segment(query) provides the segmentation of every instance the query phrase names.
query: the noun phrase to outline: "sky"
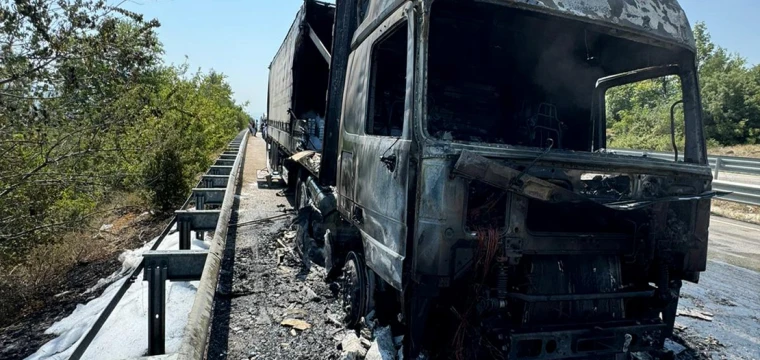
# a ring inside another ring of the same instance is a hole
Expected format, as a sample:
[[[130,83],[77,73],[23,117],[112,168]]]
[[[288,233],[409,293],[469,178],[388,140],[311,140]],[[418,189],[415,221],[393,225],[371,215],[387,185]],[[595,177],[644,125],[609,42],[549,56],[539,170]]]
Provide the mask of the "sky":
[[[257,118],[266,111],[268,66],[291,25],[303,0],[129,0],[122,5],[125,9],[144,14],[147,19],[156,18],[162,25],[157,31],[164,46],[164,60],[168,63],[181,64],[187,62],[191,69],[216,70],[226,74],[238,102],[248,102],[246,109],[251,115]],[[748,59],[749,64],[760,64],[760,22],[756,19],[760,10],[760,0],[679,0],[692,24],[698,21],[705,21],[715,43]]]

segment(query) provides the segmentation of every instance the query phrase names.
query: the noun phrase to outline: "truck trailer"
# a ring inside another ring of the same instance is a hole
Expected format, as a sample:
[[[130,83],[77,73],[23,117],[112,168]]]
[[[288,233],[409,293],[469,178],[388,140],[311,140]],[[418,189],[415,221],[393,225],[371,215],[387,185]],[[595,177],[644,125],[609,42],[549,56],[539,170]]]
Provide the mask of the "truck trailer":
[[[269,167],[292,187],[299,212],[299,247],[307,258],[325,263],[330,279],[340,278],[347,325],[355,326],[370,312],[403,332],[406,357],[536,359],[599,358],[622,359],[641,353],[660,354],[666,338],[672,335],[682,281],[697,282],[706,265],[712,177],[707,160],[695,55],[695,40],[686,15],[676,0],[337,0],[335,4],[306,0],[270,66],[266,138]],[[609,107],[625,96],[625,88],[644,82],[680,96],[669,113],[674,161],[619,154],[607,147],[614,116]]]

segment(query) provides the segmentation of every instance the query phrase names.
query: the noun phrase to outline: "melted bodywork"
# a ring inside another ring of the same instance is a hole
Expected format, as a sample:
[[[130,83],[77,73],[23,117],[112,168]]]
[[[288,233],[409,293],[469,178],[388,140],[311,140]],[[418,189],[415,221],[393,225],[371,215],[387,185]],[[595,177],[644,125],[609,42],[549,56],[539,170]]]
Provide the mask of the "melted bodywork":
[[[299,206],[310,207],[319,230],[310,230],[315,237],[324,237],[328,268],[339,267],[349,251],[353,277],[357,262],[366,263],[366,299],[361,299],[361,309],[395,305],[408,332],[406,352],[414,356],[426,348],[433,356],[454,352],[459,358],[498,357],[517,359],[600,358],[633,352],[659,350],[672,331],[681,280],[696,281],[705,269],[712,179],[706,156],[694,51],[694,38],[683,10],[675,0],[339,0],[335,6],[307,1],[271,67],[269,109],[273,163],[297,173]],[[617,155],[606,151],[605,90],[661,76],[677,76],[683,89],[684,163]],[[303,127],[315,114],[325,118],[322,154],[307,150]],[[330,15],[335,15],[330,40],[319,29]],[[327,91],[326,106],[315,108]]]
[[[677,1],[673,0],[528,0],[524,1],[512,0],[480,0],[486,2],[501,3],[556,15],[582,19],[586,21],[602,23],[611,28],[619,28],[626,31],[639,34],[696,51],[695,42],[691,28],[685,13]]]

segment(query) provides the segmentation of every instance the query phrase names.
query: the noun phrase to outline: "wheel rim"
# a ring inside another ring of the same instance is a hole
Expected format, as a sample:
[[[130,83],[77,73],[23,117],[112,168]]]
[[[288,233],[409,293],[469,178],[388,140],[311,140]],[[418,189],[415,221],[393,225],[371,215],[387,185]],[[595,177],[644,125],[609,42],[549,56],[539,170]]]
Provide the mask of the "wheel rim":
[[[348,253],[344,267],[344,273],[342,290],[343,296],[343,308],[346,314],[344,320],[349,327],[353,327],[357,325],[366,312],[368,296],[366,268],[363,261],[359,255],[353,252]]]

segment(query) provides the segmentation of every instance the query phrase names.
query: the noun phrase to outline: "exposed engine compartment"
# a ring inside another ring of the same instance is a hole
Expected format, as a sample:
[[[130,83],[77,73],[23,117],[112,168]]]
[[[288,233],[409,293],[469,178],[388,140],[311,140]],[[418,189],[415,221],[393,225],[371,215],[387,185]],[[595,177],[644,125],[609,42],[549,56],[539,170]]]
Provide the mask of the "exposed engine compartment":
[[[467,202],[467,228],[471,233],[471,252],[454,251],[457,277],[449,291],[453,294],[467,292],[468,296],[446,296],[452,316],[453,349],[458,359],[481,357],[520,359],[557,359],[571,357],[605,358],[620,352],[657,351],[672,330],[681,279],[690,279],[703,268],[704,254],[694,254],[693,250],[707,230],[695,215],[697,208],[709,205],[710,192],[702,192],[703,180],[687,177],[625,173],[600,173],[581,170],[550,171],[542,166],[518,171],[501,162],[464,152],[454,166],[454,174],[468,180]],[[521,187],[515,182],[532,182],[537,188]],[[673,195],[690,195],[695,197],[678,198]],[[633,207],[615,205],[636,203]],[[477,323],[483,325],[476,330],[472,326]],[[533,178],[542,173],[547,178]]]

